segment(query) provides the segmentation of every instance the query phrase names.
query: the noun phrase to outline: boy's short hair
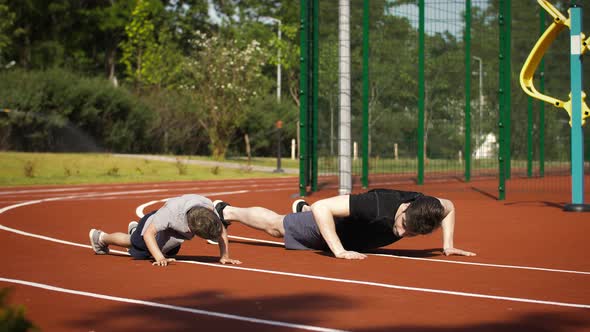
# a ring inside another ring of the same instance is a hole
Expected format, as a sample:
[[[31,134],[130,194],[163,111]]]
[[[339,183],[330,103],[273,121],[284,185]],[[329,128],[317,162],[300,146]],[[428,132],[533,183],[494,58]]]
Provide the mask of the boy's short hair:
[[[213,210],[206,207],[197,206],[190,209],[187,213],[187,220],[189,229],[196,235],[205,239],[217,240],[220,236],[222,231],[222,224],[220,219]]]
[[[437,198],[430,196],[422,196],[411,202],[405,212],[406,216],[404,227],[409,234],[424,235],[431,233],[439,227],[440,227],[441,223],[445,216],[444,212],[445,212],[444,208],[441,203]]]

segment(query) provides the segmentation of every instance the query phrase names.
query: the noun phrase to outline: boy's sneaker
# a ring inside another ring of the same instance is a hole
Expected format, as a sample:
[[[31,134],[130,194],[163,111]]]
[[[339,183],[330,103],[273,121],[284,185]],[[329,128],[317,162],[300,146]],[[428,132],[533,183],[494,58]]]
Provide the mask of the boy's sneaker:
[[[226,206],[230,206],[230,204],[226,202],[219,200],[215,200],[213,203],[213,205],[219,216],[226,230],[231,223],[231,222],[225,220],[223,214],[223,210]]]
[[[303,208],[306,206],[310,206],[309,205],[306,201],[302,199],[297,199],[299,200],[295,200],[292,205],[292,212],[295,213],[303,212]]]
[[[131,221],[128,225],[128,234],[131,235],[132,235],[134,231],[135,231],[138,226],[138,222],[136,221]]]
[[[109,249],[107,245],[106,245],[102,243],[101,244],[100,237],[103,232],[100,230],[95,229],[91,229],[89,233],[90,242],[92,247],[96,254],[100,255],[104,255],[109,253]]]

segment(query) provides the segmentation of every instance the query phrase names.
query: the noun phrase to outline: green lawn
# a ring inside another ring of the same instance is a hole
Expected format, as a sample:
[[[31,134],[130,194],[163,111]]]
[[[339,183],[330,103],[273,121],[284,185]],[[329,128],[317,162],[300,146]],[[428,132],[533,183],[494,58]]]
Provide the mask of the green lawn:
[[[247,161],[243,160],[244,168],[238,169],[194,165],[177,162],[150,161],[145,159],[116,157],[109,154],[66,153],[38,153],[0,152],[0,186],[63,184],[118,183],[166,181],[206,180],[217,179],[227,179],[286,176],[283,174],[278,174],[267,172],[256,172],[246,169]],[[272,158],[268,160],[254,160],[251,165],[261,164],[272,166]],[[196,157],[178,157],[178,160],[197,159]],[[207,161],[211,158],[202,158]]]

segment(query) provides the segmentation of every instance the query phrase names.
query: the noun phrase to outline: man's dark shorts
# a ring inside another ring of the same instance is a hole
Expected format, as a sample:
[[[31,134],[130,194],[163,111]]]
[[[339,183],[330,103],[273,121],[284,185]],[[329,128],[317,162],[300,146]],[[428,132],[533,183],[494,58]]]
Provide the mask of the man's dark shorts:
[[[307,212],[293,213],[285,216],[283,220],[283,225],[285,230],[284,241],[286,249],[303,250],[328,250],[329,248],[327,244],[323,238],[315,221],[312,212]]]
[[[144,215],[140,220],[136,229],[133,233],[130,238],[131,243],[131,247],[128,251],[131,256],[136,259],[149,259],[152,257],[149,251],[142,235],[141,234],[148,218],[152,215],[158,211],[156,210]],[[172,249],[164,255],[167,257],[175,256],[179,252],[181,245]]]

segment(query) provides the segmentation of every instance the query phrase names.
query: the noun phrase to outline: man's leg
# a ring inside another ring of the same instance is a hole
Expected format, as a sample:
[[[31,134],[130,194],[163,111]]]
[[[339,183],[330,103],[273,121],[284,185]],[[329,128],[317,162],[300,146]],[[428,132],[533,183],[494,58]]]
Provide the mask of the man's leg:
[[[283,237],[285,233],[283,223],[284,215],[280,215],[273,211],[265,208],[258,207],[241,208],[229,205],[223,209],[223,217],[227,220],[236,221],[253,228],[264,231],[270,235],[279,238]]]

